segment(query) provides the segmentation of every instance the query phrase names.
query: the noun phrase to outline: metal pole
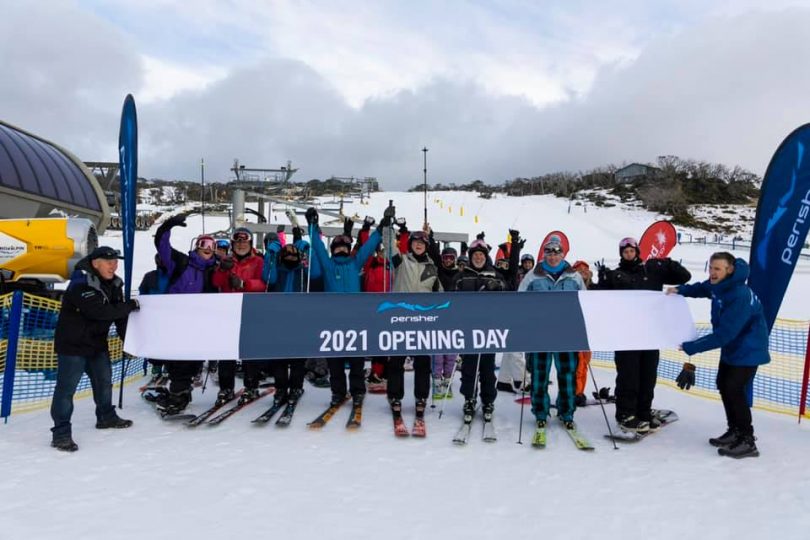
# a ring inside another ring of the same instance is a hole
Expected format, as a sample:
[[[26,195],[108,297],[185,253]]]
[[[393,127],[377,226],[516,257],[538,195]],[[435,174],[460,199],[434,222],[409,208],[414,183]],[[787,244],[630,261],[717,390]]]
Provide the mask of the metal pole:
[[[424,225],[427,225],[428,221],[427,210],[427,178],[426,157],[428,150],[425,146],[422,150],[423,154],[423,164],[424,186]]]
[[[204,165],[204,160],[202,157],[200,161],[201,167],[201,206],[202,228],[202,233],[205,234],[205,188]]]

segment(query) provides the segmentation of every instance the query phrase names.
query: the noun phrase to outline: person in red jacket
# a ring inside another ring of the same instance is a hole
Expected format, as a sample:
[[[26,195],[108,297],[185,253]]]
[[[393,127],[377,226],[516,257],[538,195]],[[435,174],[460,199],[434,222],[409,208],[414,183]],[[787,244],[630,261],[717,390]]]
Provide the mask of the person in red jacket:
[[[254,292],[266,292],[266,284],[262,279],[264,262],[262,257],[257,253],[252,244],[253,238],[249,229],[241,227],[234,230],[231,240],[232,256],[221,260],[214,272],[212,278],[213,285],[218,288],[220,292],[235,292],[239,293]],[[235,373],[236,361],[223,361],[218,363],[220,389],[217,400],[223,402],[233,400],[234,393]],[[249,361],[244,363],[245,374],[244,379],[245,390],[240,399],[245,401],[254,399],[258,396],[259,374],[264,362],[256,361]]]

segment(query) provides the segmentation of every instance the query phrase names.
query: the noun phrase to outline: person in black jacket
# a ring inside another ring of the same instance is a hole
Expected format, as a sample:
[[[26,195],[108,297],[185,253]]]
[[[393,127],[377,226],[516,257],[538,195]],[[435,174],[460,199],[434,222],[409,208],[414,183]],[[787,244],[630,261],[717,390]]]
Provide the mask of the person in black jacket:
[[[651,411],[660,353],[657,349],[642,351],[615,351],[615,363],[617,372],[616,383],[616,419],[621,429],[627,431],[644,432],[657,429],[661,425],[652,415]],[[618,267],[614,270],[608,270],[602,265],[597,264],[599,280],[597,289],[644,290],[662,291],[665,285],[682,285],[691,279],[691,273],[679,263],[668,258],[641,261],[637,240],[628,237],[621,240],[619,244],[621,259]]]
[[[54,346],[58,361],[57,379],[50,411],[54,423],[51,446],[63,451],[75,452],[79,448],[73,440],[70,420],[73,412],[73,396],[83,373],[87,373],[91,383],[96,410],[96,429],[129,428],[133,421],[119,418],[112,404],[112,378],[108,344],[109,327],[115,322],[118,335],[124,339],[128,314],[140,308],[136,300],[124,301],[121,280],[115,274],[120,256],[118,251],[104,245],[95,249],[89,256],[77,263],[68,288],[64,295],[55,332]]]
[[[494,402],[497,395],[495,368],[495,353],[484,353],[482,354],[462,354],[461,379],[461,392],[465,398],[463,409],[465,417],[474,415],[476,405],[476,372],[478,372],[483,415],[485,419],[491,418],[494,411]],[[489,256],[489,247],[483,239],[476,239],[469,247],[470,266],[458,272],[452,283],[451,291],[503,291],[508,290],[507,284],[493,266]]]

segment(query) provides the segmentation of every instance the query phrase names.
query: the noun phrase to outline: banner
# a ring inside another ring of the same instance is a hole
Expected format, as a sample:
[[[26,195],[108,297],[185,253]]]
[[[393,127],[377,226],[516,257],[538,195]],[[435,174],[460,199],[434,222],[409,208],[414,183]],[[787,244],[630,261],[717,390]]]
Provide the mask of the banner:
[[[193,294],[140,296],[141,310],[129,315],[124,350],[133,355],[158,359],[181,360],[268,359],[274,358],[400,356],[419,354],[520,352],[533,351],[636,350],[673,348],[697,336],[685,298],[653,291],[583,291],[538,293],[368,293],[346,294],[321,293],[301,294]]]
[[[768,328],[772,328],[810,226],[810,160],[806,154],[810,143],[810,124],[805,124],[791,133],[779,146],[769,164],[763,179],[756,215],[750,255],[750,275],[748,283],[762,303]]]
[[[640,239],[639,244],[640,258],[644,261],[652,259],[662,259],[667,257],[677,243],[677,233],[673,224],[668,221],[662,220],[654,223],[648,227]]]
[[[123,250],[125,270],[125,298],[129,300],[131,292],[134,246],[137,196],[138,141],[137,130],[137,114],[133,96],[128,93],[123,106],[119,134],[119,168],[121,203],[120,208],[123,233]]]

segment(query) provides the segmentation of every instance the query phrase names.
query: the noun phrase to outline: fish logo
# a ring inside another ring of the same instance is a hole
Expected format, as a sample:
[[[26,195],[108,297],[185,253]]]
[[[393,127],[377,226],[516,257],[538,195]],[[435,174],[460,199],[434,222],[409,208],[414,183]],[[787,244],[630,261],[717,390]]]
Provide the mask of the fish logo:
[[[436,304],[425,306],[417,304],[412,304],[404,302],[392,303],[394,302],[384,302],[379,305],[377,309],[377,313],[382,313],[394,309],[403,309],[414,312],[425,312],[448,309],[451,305],[451,301],[448,301],[442,304]]]
[[[761,268],[765,269],[767,265],[768,246],[775,228],[778,223],[783,217],[787,211],[787,206],[794,194],[796,188],[798,171],[802,164],[804,152],[804,146],[801,142],[797,142],[797,155],[796,164],[792,172],[790,186],[787,192],[780,198],[779,203],[772,216],[768,219],[764,236],[758,247],[756,257],[757,262]]]

